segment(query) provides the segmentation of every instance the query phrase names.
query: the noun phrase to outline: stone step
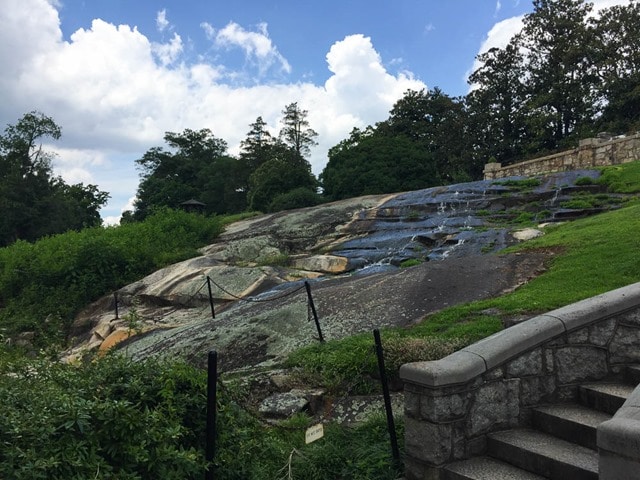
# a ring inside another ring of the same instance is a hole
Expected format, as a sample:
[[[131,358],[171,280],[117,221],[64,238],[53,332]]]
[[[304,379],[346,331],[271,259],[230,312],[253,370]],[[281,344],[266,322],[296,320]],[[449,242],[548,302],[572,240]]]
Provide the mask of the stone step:
[[[442,479],[445,480],[544,480],[544,477],[535,474],[524,470],[504,462],[488,457],[476,457],[470,459],[454,463],[444,468]]]
[[[631,385],[619,383],[600,383],[596,384],[586,384],[579,387],[579,395],[580,403],[591,408],[614,415],[623,404],[635,388]]]
[[[533,427],[541,431],[552,435],[567,441],[576,443],[585,447],[596,450],[597,426],[603,422],[608,420],[612,417],[610,414],[589,408],[585,406],[576,404],[558,404],[538,407],[533,410],[532,423]]]
[[[539,431],[527,429],[515,429],[488,434],[488,452],[490,456],[509,463],[523,469],[553,480],[598,480],[598,456],[597,452],[582,446],[574,444]]]

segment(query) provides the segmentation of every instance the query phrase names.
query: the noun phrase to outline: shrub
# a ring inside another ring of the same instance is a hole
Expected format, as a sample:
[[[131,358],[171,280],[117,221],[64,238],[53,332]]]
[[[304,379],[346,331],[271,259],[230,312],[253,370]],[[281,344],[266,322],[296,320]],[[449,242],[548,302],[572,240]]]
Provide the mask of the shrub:
[[[314,206],[322,202],[322,197],[310,189],[309,188],[301,187],[282,194],[277,195],[272,201],[269,206],[269,211],[272,212]]]
[[[44,238],[34,243],[21,241],[0,250],[0,326],[10,334],[33,329],[37,334],[36,343],[41,346],[64,338],[74,315],[80,308],[106,294],[169,264],[197,255],[197,248],[213,240],[221,232],[220,222],[214,217],[209,218],[179,211],[165,209],[157,212],[142,222],[107,228],[98,227]]]
[[[577,178],[575,182],[575,185],[580,186],[585,186],[594,184],[594,180],[590,177],[586,176],[582,176],[582,177]]]
[[[90,364],[78,367],[43,361],[4,362],[1,367],[3,380],[0,384],[0,400],[3,405],[3,414],[0,420],[0,477],[15,479],[79,479],[83,478],[164,479],[179,479],[202,478],[204,473],[203,449],[206,399],[206,378],[202,373],[181,364],[135,363],[119,357],[110,356]]]

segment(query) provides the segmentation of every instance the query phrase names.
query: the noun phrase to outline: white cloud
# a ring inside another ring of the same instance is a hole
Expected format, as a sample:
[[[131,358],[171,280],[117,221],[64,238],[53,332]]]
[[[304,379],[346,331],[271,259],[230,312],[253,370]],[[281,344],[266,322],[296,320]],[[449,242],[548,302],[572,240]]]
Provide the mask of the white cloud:
[[[153,51],[162,64],[162,65],[167,66],[175,62],[179,57],[183,50],[183,44],[180,36],[175,32],[170,42],[165,44],[159,43],[152,43],[152,49]]]
[[[245,29],[241,26],[234,22],[229,22],[224,28],[217,30],[212,26],[206,22],[201,25],[210,40],[219,48],[223,48],[232,49],[237,47],[244,51],[247,61],[257,63],[262,75],[275,64],[279,65],[282,72],[287,73],[291,73],[291,67],[289,63],[280,53],[271,40],[269,36],[266,23],[260,23],[258,26],[258,31],[253,32]]]
[[[105,217],[117,217],[130,202],[138,184],[135,162],[151,147],[164,145],[163,136],[166,131],[180,132],[187,128],[210,128],[216,136],[227,141],[232,153],[236,153],[252,122],[261,115],[273,133],[278,133],[282,109],[292,101],[308,111],[310,124],[319,134],[319,146],[313,149],[310,159],[315,173],[319,173],[327,162],[326,151],[347,136],[353,127],[363,127],[385,119],[394,103],[410,88],[418,90],[426,86],[409,73],[394,75],[387,72],[370,39],[362,35],[352,35],[334,43],[326,57],[330,77],[323,86],[304,82],[251,85],[239,87],[223,83],[234,73],[222,63],[187,63],[180,61],[182,44],[177,32],[166,44],[155,44],[135,28],[94,20],[89,28],[79,29],[64,41],[57,11],[47,0],[6,0],[0,15],[0,62],[4,69],[0,82],[0,124],[14,123],[23,113],[37,109],[50,116],[62,127],[62,139],[53,147],[59,155],[54,164],[57,173],[70,182],[92,183],[111,194],[110,204],[103,212]],[[221,30],[209,32],[222,44],[241,46],[252,58],[289,67],[269,38],[265,25],[256,32],[249,32],[233,23]]]
[[[497,16],[500,11],[501,11],[502,7],[501,1],[499,0],[497,0],[494,13],[494,16]]]
[[[166,9],[163,9],[157,13],[156,20],[156,26],[159,32],[162,32],[166,30],[170,25],[166,15]]]

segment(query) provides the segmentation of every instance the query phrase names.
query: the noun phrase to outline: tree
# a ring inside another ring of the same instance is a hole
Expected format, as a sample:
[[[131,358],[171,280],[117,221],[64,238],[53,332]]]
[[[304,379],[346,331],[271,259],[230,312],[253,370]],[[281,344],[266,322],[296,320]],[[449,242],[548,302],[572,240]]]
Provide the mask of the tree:
[[[311,172],[307,161],[300,162],[298,155],[283,144],[279,142],[274,145],[272,158],[264,163],[253,172],[250,178],[250,188],[248,196],[249,209],[266,212],[272,211],[277,205],[272,206],[272,202],[278,197],[291,191],[301,188],[305,188],[315,193],[319,184]]]
[[[186,129],[181,133],[167,132],[164,138],[171,150],[167,151],[160,147],[152,147],[136,162],[140,168],[142,180],[139,184],[133,217],[138,220],[144,219],[155,209],[162,207],[179,208],[181,203],[193,199],[205,202],[207,213],[235,213],[245,210],[246,203],[244,187],[247,181],[242,178],[240,162],[226,154],[227,146],[225,141],[215,137],[209,129],[194,130]]]
[[[467,180],[476,174],[472,165],[467,132],[467,114],[463,99],[450,97],[437,87],[430,91],[416,91],[410,90],[393,106],[388,120],[379,124],[377,130],[388,135],[403,135],[409,138],[430,153],[430,161],[435,162],[436,174],[442,184]]]
[[[436,166],[431,153],[417,142],[405,135],[395,135],[391,136],[387,133],[382,133],[371,126],[364,130],[354,129],[349,138],[330,149],[328,162],[321,175],[321,180],[325,196],[332,200],[336,200],[370,194],[389,193],[424,188],[440,184]]]
[[[629,132],[640,128],[640,29],[640,3],[632,0],[629,4],[615,6],[601,11],[599,16],[590,20],[594,38],[594,60],[599,81],[598,100],[602,113],[597,122],[598,128],[619,133]]]
[[[318,144],[315,140],[318,134],[309,125],[307,118],[308,114],[308,110],[301,110],[298,106],[296,101],[286,106],[284,111],[282,112],[284,116],[282,120],[283,127],[279,134],[279,139],[287,146],[296,153],[298,158],[305,158],[310,152],[311,147]]]
[[[527,70],[527,78],[529,118],[534,122],[530,128],[538,130],[537,137],[542,141],[534,146],[536,150],[556,148],[565,144],[564,140],[580,132],[580,128],[591,123],[594,112],[592,62],[590,56],[592,36],[587,27],[587,19],[593,5],[580,0],[533,0],[534,12],[525,16],[523,29],[520,35],[515,38],[515,46],[525,51]]]
[[[311,166],[305,155],[309,154],[311,146],[316,145],[315,138],[317,134],[310,126],[307,118],[308,112],[299,108],[295,102],[286,106],[283,112],[282,127],[277,140],[273,140],[266,132],[264,123],[260,117],[252,126],[249,137],[243,144],[245,154],[253,153],[250,158],[259,159],[259,166],[250,174],[248,198],[249,208],[253,210],[266,211],[294,206],[306,206],[318,202],[316,191],[319,183],[311,171]],[[288,197],[281,197],[294,190],[298,191]],[[303,193],[298,189],[306,189],[309,193]],[[273,201],[279,196],[278,202]]]
[[[504,164],[512,163],[522,158],[528,136],[525,86],[523,82],[526,70],[523,56],[513,41],[503,49],[493,48],[477,57],[482,65],[470,75],[469,81],[473,89],[467,96],[465,100],[469,114],[469,130],[472,140],[473,155],[478,161],[484,163],[491,157]]]
[[[260,115],[254,123],[250,124],[251,128],[247,135],[247,138],[240,143],[241,150],[240,154],[240,158],[246,165],[247,170],[252,172],[265,162],[271,158],[272,152],[271,151],[275,141],[266,128],[266,124]]]
[[[33,241],[43,236],[100,225],[101,221],[99,210],[108,201],[108,193],[99,191],[95,185],[67,185],[62,178],[54,176],[52,168],[53,153],[45,151],[41,142],[48,137],[56,141],[61,135],[61,129],[53,119],[39,112],[34,111],[24,115],[15,125],[8,125],[0,139],[0,246],[5,246],[19,239]]]

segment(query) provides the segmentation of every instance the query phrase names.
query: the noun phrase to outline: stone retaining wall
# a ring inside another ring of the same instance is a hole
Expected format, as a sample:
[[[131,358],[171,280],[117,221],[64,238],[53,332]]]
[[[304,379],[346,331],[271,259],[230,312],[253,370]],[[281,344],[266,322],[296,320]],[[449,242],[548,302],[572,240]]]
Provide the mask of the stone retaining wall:
[[[400,374],[405,384],[405,415],[406,479],[411,480],[439,479],[441,467],[450,462],[482,454],[486,451],[486,435],[491,432],[530,424],[532,408],[542,404],[575,401],[580,383],[621,375],[625,366],[640,361],[640,282],[533,318],[504,330],[437,361],[406,364],[401,367]]]
[[[515,176],[532,176],[555,172],[583,169],[627,163],[640,159],[640,133],[620,138],[591,138],[580,141],[578,148],[539,158],[502,167],[500,163],[489,163],[485,165],[484,174],[485,180],[489,180]]]

